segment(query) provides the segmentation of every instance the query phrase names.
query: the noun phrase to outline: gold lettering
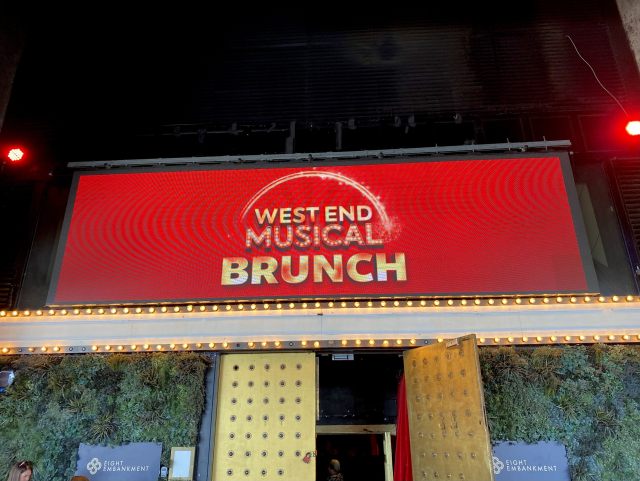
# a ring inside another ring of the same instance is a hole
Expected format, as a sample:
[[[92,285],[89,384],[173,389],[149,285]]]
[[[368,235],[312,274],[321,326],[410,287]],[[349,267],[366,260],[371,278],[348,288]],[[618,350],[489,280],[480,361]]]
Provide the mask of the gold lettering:
[[[231,257],[229,258],[223,258],[222,271],[221,285],[239,285],[245,283],[249,277],[246,269],[248,265],[248,260],[242,257]]]
[[[282,277],[284,281],[290,284],[296,284],[304,282],[308,276],[308,256],[299,256],[299,271],[297,276],[292,276],[291,256],[282,256]]]
[[[262,284],[262,277],[269,284],[276,284],[278,283],[273,273],[277,270],[278,266],[277,260],[275,258],[268,256],[262,256],[258,257],[254,257],[252,264],[252,277],[251,284]]]
[[[407,281],[406,275],[405,253],[394,253],[394,262],[386,263],[386,254],[382,253],[378,253],[376,256],[377,280],[382,282],[387,281],[387,271],[391,271],[395,272],[396,281]]]
[[[323,280],[323,271],[326,273],[330,281],[335,282],[343,282],[343,274],[342,255],[334,255],[334,264],[332,267],[324,255],[314,255],[314,283],[321,283]]]
[[[352,256],[347,262],[347,275],[353,280],[357,282],[369,282],[373,281],[373,274],[360,274],[357,270],[357,264],[360,262],[370,262],[372,258],[371,254],[360,253]]]

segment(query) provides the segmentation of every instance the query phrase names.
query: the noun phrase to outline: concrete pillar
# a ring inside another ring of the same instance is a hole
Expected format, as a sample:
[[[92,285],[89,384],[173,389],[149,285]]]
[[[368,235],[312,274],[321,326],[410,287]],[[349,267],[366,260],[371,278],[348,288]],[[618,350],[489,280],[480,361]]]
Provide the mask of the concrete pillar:
[[[635,58],[637,68],[640,70],[640,2],[637,0],[616,0],[625,32]]]

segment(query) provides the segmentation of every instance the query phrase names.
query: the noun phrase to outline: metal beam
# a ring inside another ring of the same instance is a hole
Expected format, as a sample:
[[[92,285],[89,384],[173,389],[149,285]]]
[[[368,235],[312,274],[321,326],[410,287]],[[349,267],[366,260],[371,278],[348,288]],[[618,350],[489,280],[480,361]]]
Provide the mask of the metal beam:
[[[570,148],[572,143],[568,140],[552,141],[528,142],[472,145],[441,146],[418,148],[371,150],[340,152],[300,153],[282,154],[256,155],[233,155],[205,157],[194,157],[97,161],[70,162],[66,165],[72,169],[96,169],[118,167],[130,167],[180,165],[191,165],[249,162],[272,162],[322,160],[355,159],[377,157],[389,157],[425,155],[501,151],[524,152],[529,149]]]

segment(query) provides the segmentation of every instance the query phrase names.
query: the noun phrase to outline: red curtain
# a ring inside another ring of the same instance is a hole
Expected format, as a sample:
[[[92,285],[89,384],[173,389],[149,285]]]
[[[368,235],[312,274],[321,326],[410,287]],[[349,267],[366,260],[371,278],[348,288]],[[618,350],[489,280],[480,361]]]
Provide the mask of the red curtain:
[[[413,481],[412,472],[408,418],[406,393],[405,382],[405,378],[403,373],[398,386],[397,399],[397,416],[396,439],[395,461],[394,472],[394,481]]]

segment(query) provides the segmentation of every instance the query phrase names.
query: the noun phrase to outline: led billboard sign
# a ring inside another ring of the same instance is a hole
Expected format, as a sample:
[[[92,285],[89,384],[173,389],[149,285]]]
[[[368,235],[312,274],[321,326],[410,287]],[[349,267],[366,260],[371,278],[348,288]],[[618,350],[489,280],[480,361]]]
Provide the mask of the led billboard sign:
[[[258,165],[200,169],[189,168],[77,173],[75,177],[49,295],[49,305],[175,301],[349,297],[567,293],[598,292],[568,161],[564,154],[549,155],[407,160],[402,162],[324,163],[278,167]]]

